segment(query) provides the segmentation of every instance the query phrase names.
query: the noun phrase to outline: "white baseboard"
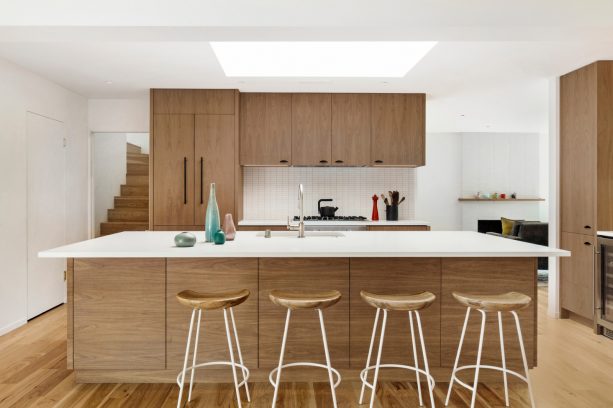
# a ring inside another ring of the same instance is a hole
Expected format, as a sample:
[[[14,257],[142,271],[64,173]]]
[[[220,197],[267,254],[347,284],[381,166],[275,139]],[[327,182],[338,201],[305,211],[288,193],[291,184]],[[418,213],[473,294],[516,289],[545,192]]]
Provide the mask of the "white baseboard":
[[[0,336],[1,336],[8,333],[21,326],[26,324],[28,320],[22,319],[24,320],[19,320],[12,323],[3,327],[0,327]]]

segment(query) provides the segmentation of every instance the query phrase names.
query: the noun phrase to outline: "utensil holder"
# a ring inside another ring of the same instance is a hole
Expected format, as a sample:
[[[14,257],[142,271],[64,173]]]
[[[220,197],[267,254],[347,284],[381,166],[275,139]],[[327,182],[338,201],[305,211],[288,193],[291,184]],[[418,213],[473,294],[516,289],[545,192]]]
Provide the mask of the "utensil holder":
[[[398,205],[386,205],[386,220],[389,221],[397,221],[398,219]]]

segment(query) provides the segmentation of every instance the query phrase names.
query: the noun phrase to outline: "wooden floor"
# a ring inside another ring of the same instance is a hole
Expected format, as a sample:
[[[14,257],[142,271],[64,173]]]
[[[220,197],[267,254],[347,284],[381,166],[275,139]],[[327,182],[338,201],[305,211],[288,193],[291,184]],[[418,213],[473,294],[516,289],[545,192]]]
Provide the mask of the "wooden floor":
[[[59,307],[32,321],[25,326],[0,338],[0,407],[176,407],[177,387],[170,384],[75,384],[73,372],[66,369],[66,313],[64,307]],[[543,408],[587,407],[592,408],[613,407],[613,341],[594,335],[590,329],[571,320],[554,320],[546,317],[546,288],[539,290],[539,367],[531,371],[538,407]],[[277,407],[331,407],[328,383],[290,383],[283,385]],[[414,383],[387,382],[378,385],[376,407],[415,407],[419,404]],[[229,384],[211,385],[197,384],[190,407],[235,407],[233,386]],[[505,406],[500,384],[481,384],[479,388],[478,407],[484,408]],[[344,381],[337,390],[340,407],[356,407],[360,389],[360,383]],[[272,397],[272,387],[266,383],[251,383],[252,402],[243,407],[269,407]],[[527,388],[520,384],[511,384],[511,407],[528,407]],[[469,393],[462,389],[456,389],[450,407],[467,407],[470,399]],[[438,383],[436,387],[436,405],[442,407],[447,384]]]

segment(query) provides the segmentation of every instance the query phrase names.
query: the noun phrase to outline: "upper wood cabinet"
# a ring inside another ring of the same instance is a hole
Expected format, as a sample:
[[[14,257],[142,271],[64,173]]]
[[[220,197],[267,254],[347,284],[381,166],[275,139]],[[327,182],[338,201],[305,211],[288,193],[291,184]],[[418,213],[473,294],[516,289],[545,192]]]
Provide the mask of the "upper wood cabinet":
[[[331,161],[331,94],[305,93],[299,94],[292,94],[291,113],[292,111],[292,129],[291,133],[292,149],[292,164],[298,166],[306,166],[329,165]]]
[[[154,155],[153,178],[153,225],[193,225],[194,219],[194,116],[183,114],[153,114],[153,151]]]
[[[425,94],[372,94],[371,157],[371,164],[381,166],[425,166]]]
[[[589,234],[596,231],[596,195],[597,173],[597,68],[595,63],[586,67],[563,76],[560,81],[560,145],[561,215],[561,231],[583,234]]]
[[[166,114],[227,114],[231,115],[235,114],[235,90],[225,89],[202,90],[180,89],[155,89],[152,93],[153,112],[157,114],[165,113]]]
[[[230,213],[235,214],[235,193],[234,189],[235,167],[235,140],[234,136],[235,128],[234,115],[196,115],[195,124],[195,153],[196,173],[195,178],[196,182],[195,211],[194,219],[196,225],[205,225],[205,214],[208,203],[211,183],[216,183],[216,197],[222,222],[225,214]]]
[[[370,162],[371,124],[371,94],[332,94],[332,148],[332,165],[364,166],[368,166]]]
[[[152,146],[153,178],[150,205],[152,215],[153,229],[203,228],[209,193],[210,183],[216,182],[216,195],[221,217],[231,212],[237,221],[240,217],[241,211],[238,196],[242,196],[242,182],[238,165],[238,140],[237,125],[238,99],[236,90],[152,90]]]
[[[291,118],[292,95],[288,93],[245,93],[240,96],[240,164],[253,166],[266,165],[291,165],[291,146]]]

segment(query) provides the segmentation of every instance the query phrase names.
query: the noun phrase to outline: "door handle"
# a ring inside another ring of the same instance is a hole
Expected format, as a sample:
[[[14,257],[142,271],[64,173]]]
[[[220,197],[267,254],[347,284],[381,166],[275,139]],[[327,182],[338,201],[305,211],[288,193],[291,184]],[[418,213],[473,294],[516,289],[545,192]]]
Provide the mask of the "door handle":
[[[204,168],[204,160],[202,156],[200,159],[200,204],[203,204],[203,186]]]
[[[186,180],[187,172],[187,159],[188,158],[184,157],[183,166],[183,176],[184,198],[184,204],[187,204],[187,178]]]

